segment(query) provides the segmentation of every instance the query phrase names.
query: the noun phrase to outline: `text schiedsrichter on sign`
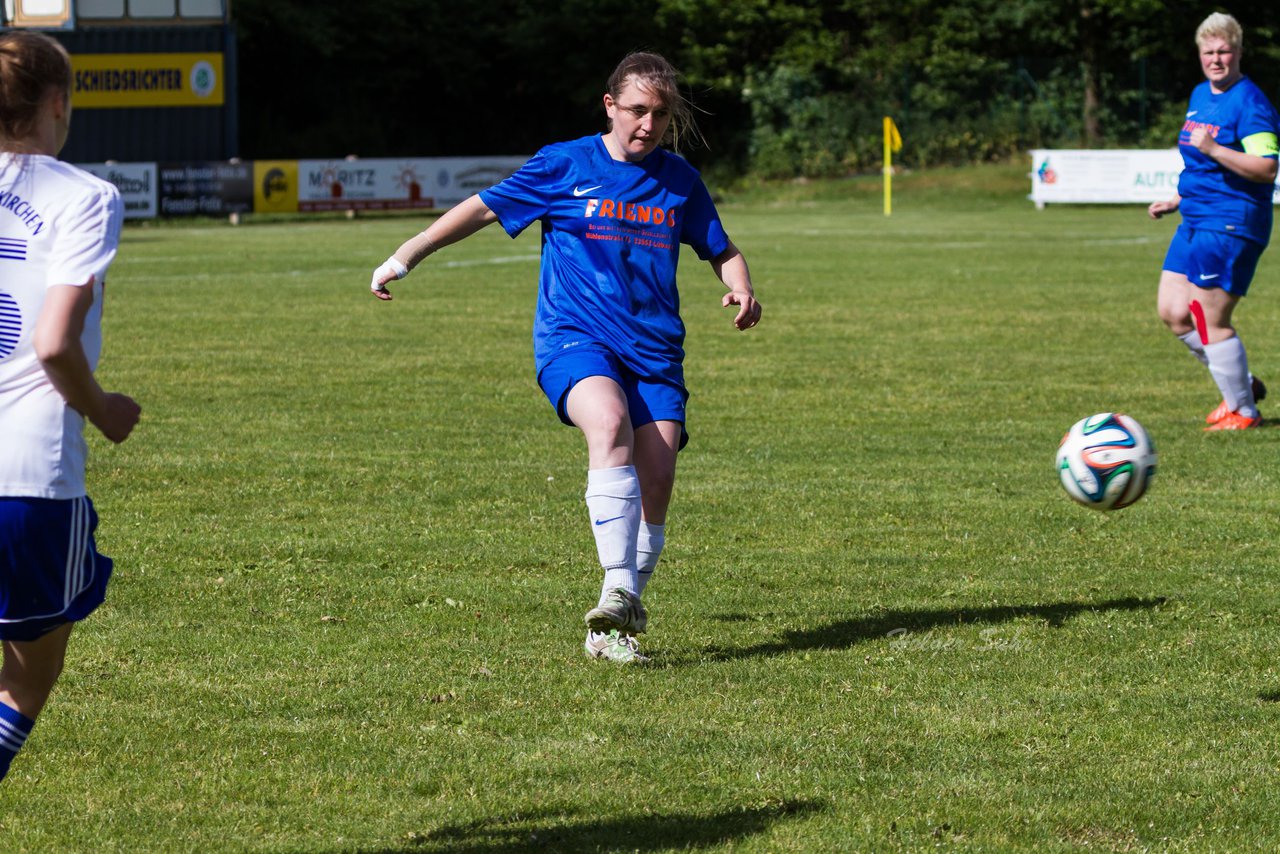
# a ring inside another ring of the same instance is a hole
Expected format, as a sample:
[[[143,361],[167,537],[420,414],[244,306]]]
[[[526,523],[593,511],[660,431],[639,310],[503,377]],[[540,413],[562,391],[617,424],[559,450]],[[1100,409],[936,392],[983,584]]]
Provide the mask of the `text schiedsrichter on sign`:
[[[223,55],[219,53],[76,54],[72,56],[73,78],[72,103],[75,109],[200,106],[221,107],[224,103],[223,74]]]

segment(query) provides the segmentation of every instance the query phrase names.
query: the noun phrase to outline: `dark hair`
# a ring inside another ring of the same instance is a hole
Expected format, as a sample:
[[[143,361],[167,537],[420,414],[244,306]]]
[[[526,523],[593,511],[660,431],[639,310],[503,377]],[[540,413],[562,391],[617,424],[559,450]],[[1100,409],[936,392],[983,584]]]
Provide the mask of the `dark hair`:
[[[22,140],[34,131],[41,103],[51,88],[70,93],[72,74],[70,58],[66,50],[54,39],[42,33],[24,30],[10,30],[0,34],[0,140]]]
[[[634,52],[624,57],[610,77],[607,84],[607,91],[615,100],[629,82],[634,82],[658,95],[671,114],[671,121],[663,141],[679,153],[683,137],[692,138],[695,143],[704,140],[694,121],[692,107],[679,89],[679,73],[670,62],[658,54],[646,52]]]

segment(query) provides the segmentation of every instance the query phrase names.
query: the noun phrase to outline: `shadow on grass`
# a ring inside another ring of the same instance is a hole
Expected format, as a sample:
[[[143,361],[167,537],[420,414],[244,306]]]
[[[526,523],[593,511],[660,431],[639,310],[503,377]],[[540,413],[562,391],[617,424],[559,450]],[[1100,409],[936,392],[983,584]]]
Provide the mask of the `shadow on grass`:
[[[705,650],[703,657],[718,660],[728,660],[778,655],[800,651],[849,648],[864,642],[887,638],[892,633],[927,631],[936,627],[972,624],[996,624],[1023,618],[1037,618],[1056,628],[1082,612],[1129,611],[1156,608],[1166,601],[1164,597],[1146,598],[1130,597],[1094,603],[1067,602],[1044,605],[1020,605],[992,607],[913,610],[894,610],[859,618],[842,620],[812,629],[788,631],[783,639],[738,649],[712,647]]]
[[[511,854],[518,852],[652,851],[674,849],[697,849],[719,846],[763,832],[777,822],[821,811],[826,805],[815,801],[797,800],[765,807],[729,809],[712,815],[685,814],[620,816],[579,822],[574,810],[543,810],[507,817],[498,817],[444,827],[412,838],[398,848],[360,849],[361,854],[403,854],[408,851],[427,854]]]

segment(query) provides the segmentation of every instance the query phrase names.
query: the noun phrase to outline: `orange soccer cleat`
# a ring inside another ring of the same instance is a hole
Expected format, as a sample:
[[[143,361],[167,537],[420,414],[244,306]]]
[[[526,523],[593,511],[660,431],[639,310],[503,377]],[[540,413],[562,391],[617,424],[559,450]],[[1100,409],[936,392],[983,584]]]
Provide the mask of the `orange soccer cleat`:
[[[1261,425],[1262,421],[1261,417],[1249,417],[1230,411],[1216,422],[1206,427],[1205,431],[1239,430],[1255,428]]]
[[[1206,424],[1213,425],[1220,421],[1228,414],[1232,411],[1224,399],[1205,419]],[[1267,394],[1267,389],[1264,383],[1255,377],[1250,376],[1251,388],[1254,397],[1255,403],[1260,402],[1266,398]]]
[[[1232,412],[1227,402],[1224,399],[1211,413],[1206,416],[1205,421],[1207,425],[1215,425]]]

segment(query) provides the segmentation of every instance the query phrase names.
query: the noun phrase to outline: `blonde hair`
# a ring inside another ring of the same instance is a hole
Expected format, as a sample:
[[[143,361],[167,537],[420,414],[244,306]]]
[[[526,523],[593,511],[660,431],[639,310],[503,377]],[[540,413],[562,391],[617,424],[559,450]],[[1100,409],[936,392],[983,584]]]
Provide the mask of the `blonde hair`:
[[[1195,38],[1198,47],[1203,47],[1205,41],[1210,38],[1219,38],[1225,41],[1235,50],[1240,51],[1243,45],[1243,31],[1241,25],[1232,15],[1216,12],[1209,15],[1198,27]]]
[[[23,30],[13,30],[0,33],[0,140],[16,141],[24,139],[34,131],[42,103],[51,88],[70,94],[72,81],[72,71],[70,58],[65,48],[52,38],[42,33]]]
[[[670,112],[671,120],[662,142],[668,144],[678,153],[681,149],[681,140],[691,137],[695,144],[704,140],[694,121],[692,107],[679,89],[679,73],[671,63],[659,54],[646,52],[634,52],[623,58],[609,78],[605,91],[616,100],[630,81],[657,95]]]

